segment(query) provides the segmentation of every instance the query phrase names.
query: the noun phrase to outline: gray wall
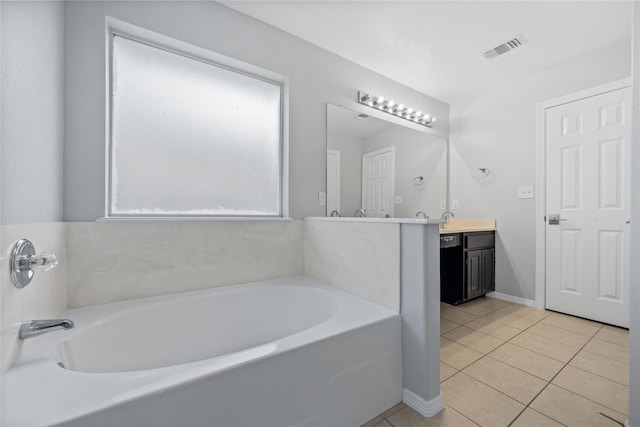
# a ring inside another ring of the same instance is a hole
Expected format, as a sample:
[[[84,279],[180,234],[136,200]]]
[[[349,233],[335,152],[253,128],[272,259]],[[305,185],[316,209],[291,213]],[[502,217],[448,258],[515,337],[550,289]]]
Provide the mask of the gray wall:
[[[634,118],[632,126],[632,183],[635,184],[632,194],[631,258],[631,260],[640,260],[640,192],[637,187],[640,182],[640,122],[639,118],[640,106],[640,3],[635,2],[633,12],[633,102]],[[630,384],[629,407],[629,427],[640,427],[640,263],[631,261],[630,288]]]
[[[62,221],[63,216],[62,196],[63,192],[63,71],[63,4],[59,2],[10,2],[2,1],[1,6],[1,67],[2,71],[0,87],[1,159],[1,218],[4,225]]]
[[[535,199],[517,199],[517,186],[536,184],[536,103],[630,76],[631,65],[630,46],[628,42],[619,44],[587,56],[569,61],[557,67],[533,74],[523,79],[505,84],[474,99],[452,105],[451,131],[451,199],[460,201],[460,210],[455,212],[457,217],[496,218],[498,234],[496,245],[496,291],[532,300],[535,296]],[[494,174],[491,179],[476,181],[469,175],[480,167],[489,168]]]
[[[105,16],[110,16],[290,77],[290,215],[295,218],[325,215],[324,207],[318,205],[318,192],[326,189],[326,102],[354,108],[358,89],[362,89],[420,107],[438,117],[437,126],[444,135],[448,134],[448,105],[431,98],[254,19],[213,2],[93,2],[69,2],[65,4],[65,127],[64,216],[67,221],[93,220],[104,215],[105,157]]]

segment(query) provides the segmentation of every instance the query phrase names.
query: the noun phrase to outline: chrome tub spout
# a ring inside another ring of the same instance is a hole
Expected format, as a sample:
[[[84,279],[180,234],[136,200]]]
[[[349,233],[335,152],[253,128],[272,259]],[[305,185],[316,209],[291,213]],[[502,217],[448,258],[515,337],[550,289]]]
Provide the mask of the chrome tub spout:
[[[52,331],[63,329],[72,329],[74,325],[73,321],[69,319],[49,319],[47,320],[34,320],[27,322],[21,324],[19,331],[19,338],[23,340],[29,338],[33,337]]]

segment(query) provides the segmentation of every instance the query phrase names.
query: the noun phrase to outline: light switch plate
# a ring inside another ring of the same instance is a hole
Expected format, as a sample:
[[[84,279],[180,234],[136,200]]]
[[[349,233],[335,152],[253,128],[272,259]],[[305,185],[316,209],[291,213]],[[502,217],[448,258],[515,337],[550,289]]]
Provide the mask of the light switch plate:
[[[326,204],[326,193],[324,192],[319,192],[318,195],[318,204],[321,206],[325,206]]]
[[[394,203],[397,204],[402,204],[403,202],[403,197],[401,195],[397,195],[396,197],[395,195]]]
[[[452,203],[452,210],[458,210],[459,208],[459,200],[453,200]]]
[[[522,186],[518,187],[518,198],[521,199],[530,199],[534,198],[534,187],[531,185],[527,186]]]
[[[440,200],[440,210],[446,210],[446,201],[444,200]]]

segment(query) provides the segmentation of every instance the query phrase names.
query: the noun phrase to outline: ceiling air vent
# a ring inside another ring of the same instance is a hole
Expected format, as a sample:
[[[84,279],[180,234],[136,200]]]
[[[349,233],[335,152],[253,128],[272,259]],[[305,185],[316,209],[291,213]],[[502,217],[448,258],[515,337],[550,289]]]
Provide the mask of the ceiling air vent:
[[[487,50],[483,52],[483,56],[487,59],[493,59],[499,56],[523,45],[527,43],[526,39],[522,35],[518,35],[512,39],[501,44],[491,49]]]

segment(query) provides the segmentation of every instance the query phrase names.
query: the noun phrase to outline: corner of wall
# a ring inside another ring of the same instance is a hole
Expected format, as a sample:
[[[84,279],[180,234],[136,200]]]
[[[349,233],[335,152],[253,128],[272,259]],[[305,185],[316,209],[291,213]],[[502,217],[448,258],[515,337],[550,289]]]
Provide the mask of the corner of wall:
[[[0,226],[0,246],[2,250],[0,288],[2,306],[0,339],[2,340],[0,360],[2,373],[11,365],[26,343],[18,339],[18,330],[21,323],[30,320],[45,318],[57,317],[66,310],[66,282],[67,270],[66,247],[66,225],[62,223],[43,223],[39,224],[8,226]],[[27,238],[32,241],[37,252],[50,252],[56,255],[59,263],[55,269],[45,272],[37,272],[29,285],[21,289],[16,288],[10,280],[9,271],[9,259],[15,243],[22,238]]]

